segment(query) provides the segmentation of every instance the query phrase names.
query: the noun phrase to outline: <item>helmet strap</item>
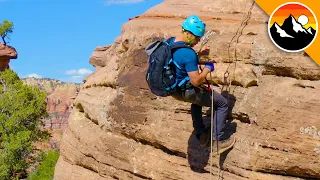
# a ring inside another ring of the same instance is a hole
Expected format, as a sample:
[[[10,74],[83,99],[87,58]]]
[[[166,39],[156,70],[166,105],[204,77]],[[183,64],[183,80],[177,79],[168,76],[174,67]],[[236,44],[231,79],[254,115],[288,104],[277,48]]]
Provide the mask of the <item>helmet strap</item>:
[[[187,44],[191,45],[191,43],[192,43],[194,39],[193,38],[189,38],[187,32],[186,34],[186,30],[183,29],[183,33],[186,35],[187,43]]]

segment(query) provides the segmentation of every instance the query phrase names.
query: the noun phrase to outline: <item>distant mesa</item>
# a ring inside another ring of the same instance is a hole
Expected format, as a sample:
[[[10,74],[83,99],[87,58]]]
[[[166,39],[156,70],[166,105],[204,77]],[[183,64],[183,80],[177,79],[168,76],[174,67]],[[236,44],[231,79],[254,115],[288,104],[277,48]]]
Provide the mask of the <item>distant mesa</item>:
[[[291,51],[295,51],[303,49],[311,43],[315,36],[316,32],[311,26],[307,29],[306,29],[301,25],[291,13],[288,18],[286,18],[281,27],[277,22],[274,23],[270,29],[270,33],[275,43],[282,48]]]

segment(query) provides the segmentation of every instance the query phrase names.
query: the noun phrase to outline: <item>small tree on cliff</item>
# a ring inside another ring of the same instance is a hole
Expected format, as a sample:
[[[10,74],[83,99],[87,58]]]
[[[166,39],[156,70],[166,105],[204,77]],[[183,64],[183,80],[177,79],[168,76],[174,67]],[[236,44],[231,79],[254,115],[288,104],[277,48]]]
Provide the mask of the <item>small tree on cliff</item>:
[[[7,43],[5,39],[7,38],[8,40],[10,35],[13,31],[13,26],[14,26],[13,22],[9,22],[8,20],[4,20],[2,24],[0,24],[0,33],[2,40],[5,46]]]
[[[40,130],[39,126],[41,122],[40,118],[47,116],[46,109],[46,101],[45,103],[46,94],[38,89],[24,84],[23,83],[15,72],[9,69],[0,72],[0,179],[15,179],[25,175],[25,171],[31,159],[31,154],[33,151],[33,142],[45,137],[46,137],[44,132]]]

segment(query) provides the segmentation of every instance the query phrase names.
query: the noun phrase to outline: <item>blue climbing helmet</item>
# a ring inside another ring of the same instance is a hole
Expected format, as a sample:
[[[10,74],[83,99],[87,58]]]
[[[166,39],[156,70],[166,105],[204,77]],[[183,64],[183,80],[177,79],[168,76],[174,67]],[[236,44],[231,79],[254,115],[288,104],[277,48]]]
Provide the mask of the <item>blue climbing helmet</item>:
[[[200,37],[204,36],[205,30],[206,25],[202,21],[199,17],[195,15],[190,15],[192,16],[187,17],[183,23],[182,26],[183,29],[189,31],[196,36]]]

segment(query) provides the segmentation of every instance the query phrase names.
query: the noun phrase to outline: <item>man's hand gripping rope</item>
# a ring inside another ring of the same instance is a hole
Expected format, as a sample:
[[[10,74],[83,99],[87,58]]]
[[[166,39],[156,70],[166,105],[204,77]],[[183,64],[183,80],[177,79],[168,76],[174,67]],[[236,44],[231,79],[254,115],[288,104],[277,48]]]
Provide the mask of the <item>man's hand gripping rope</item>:
[[[210,50],[209,47],[205,47],[205,45],[209,42],[211,34],[212,35],[216,33],[212,30],[210,30],[201,38],[200,42],[200,46],[199,50],[197,54],[200,60],[201,56],[205,56],[209,55]],[[201,70],[205,67],[206,67],[210,70],[210,74],[215,69],[214,67],[214,63],[216,63],[216,61],[212,60],[210,63],[207,58],[205,62],[201,62],[199,59],[200,68]],[[206,86],[206,91],[211,91],[211,87],[210,83],[206,78],[207,88]]]

